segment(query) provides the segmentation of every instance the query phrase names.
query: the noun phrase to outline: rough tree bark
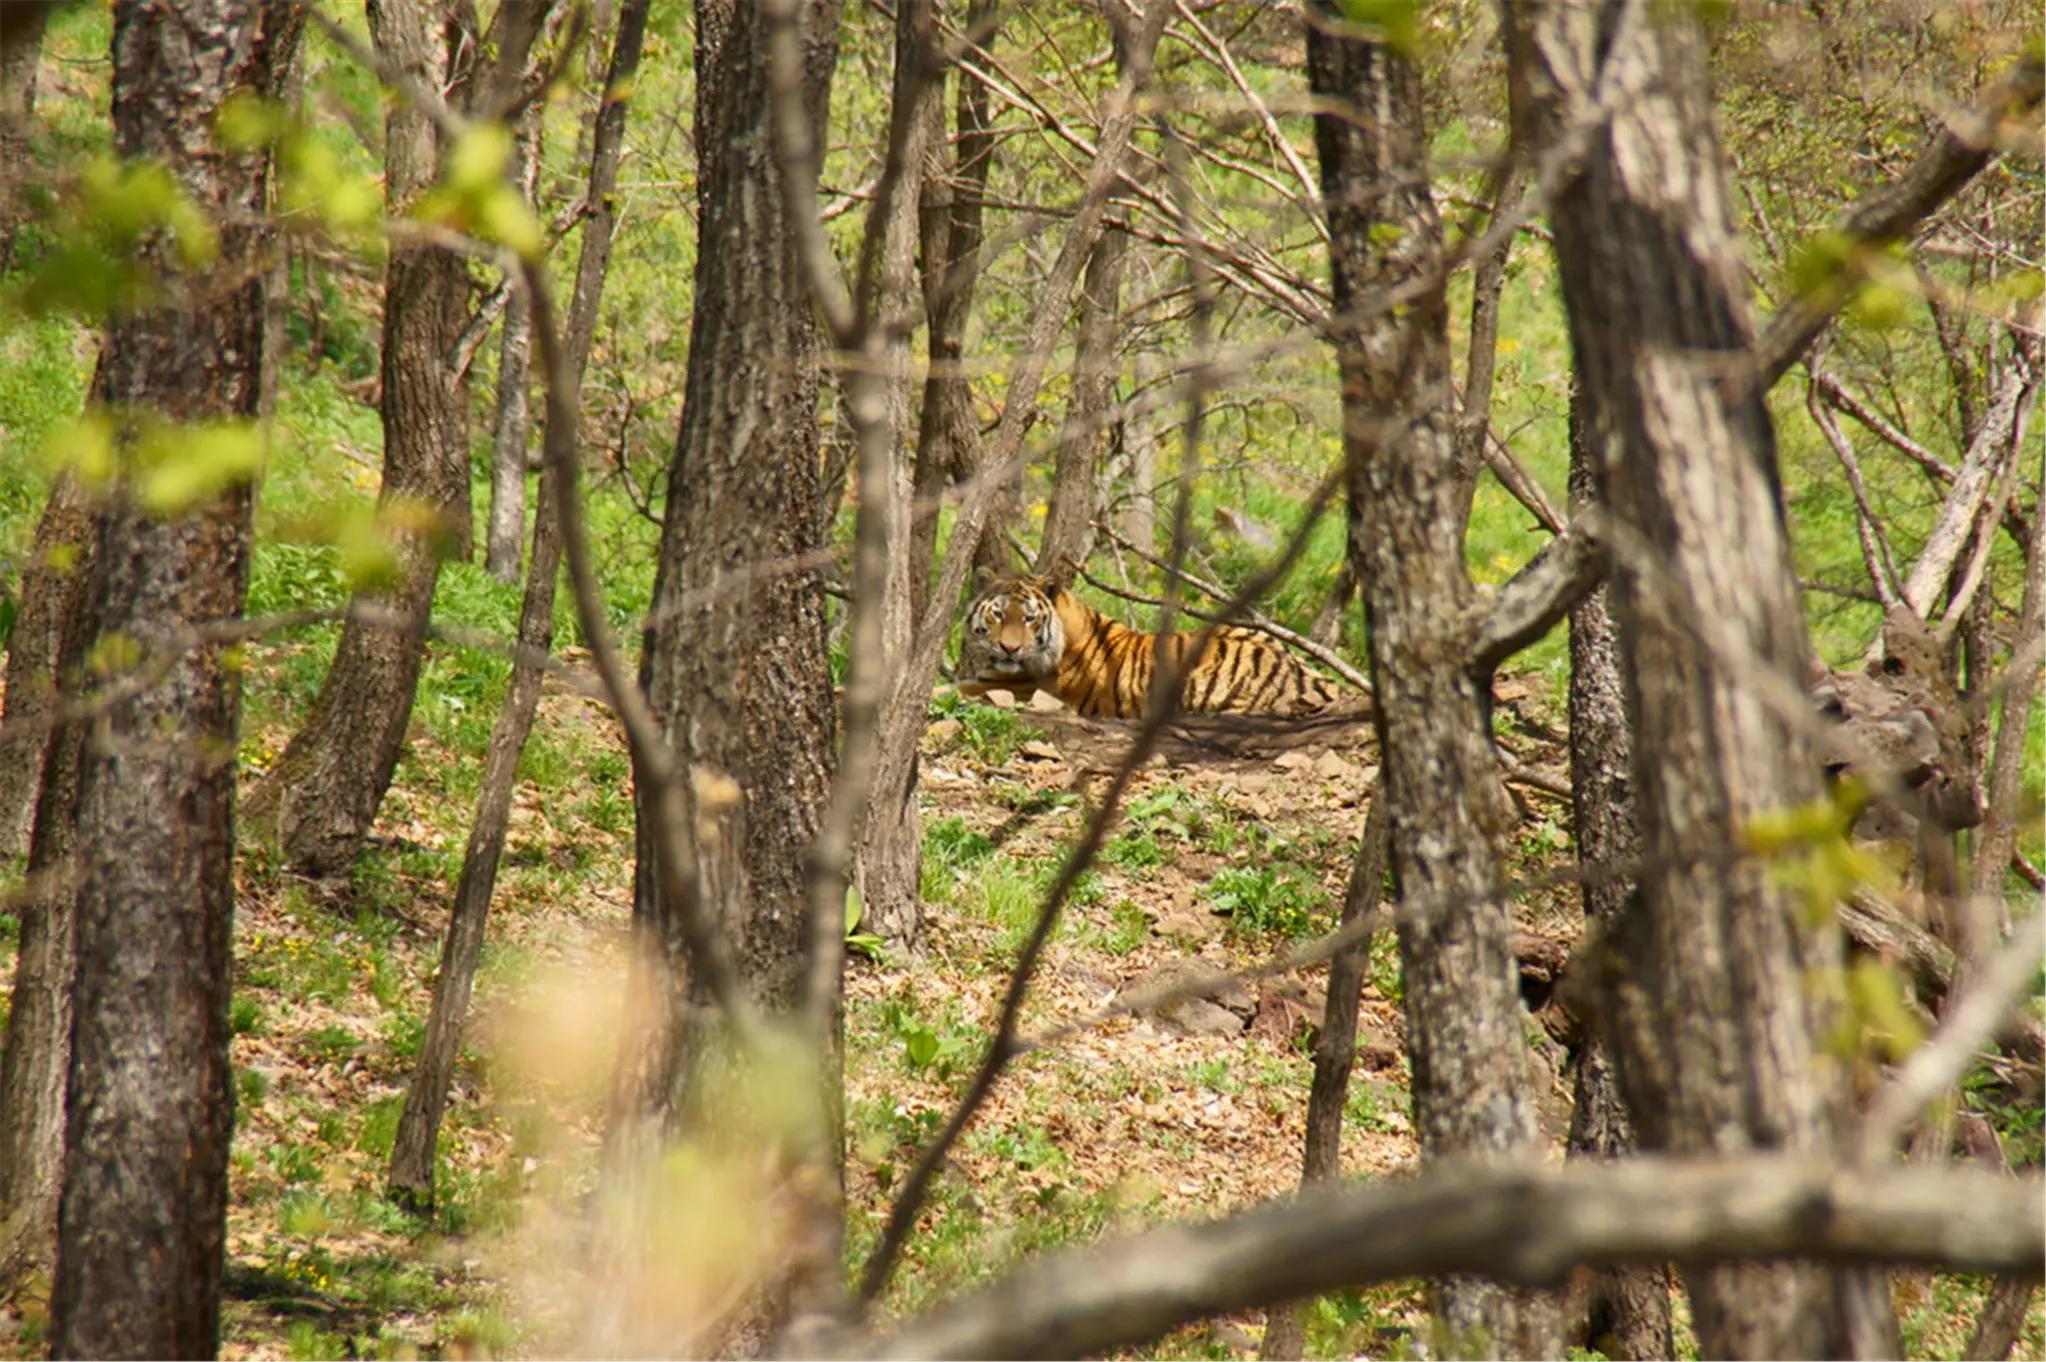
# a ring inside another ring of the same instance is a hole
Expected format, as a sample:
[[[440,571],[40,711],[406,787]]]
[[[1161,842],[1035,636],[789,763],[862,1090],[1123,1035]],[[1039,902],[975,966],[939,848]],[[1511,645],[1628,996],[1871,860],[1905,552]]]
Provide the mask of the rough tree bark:
[[[0,273],[12,264],[15,234],[22,214],[18,184],[30,162],[30,134],[44,34],[51,6],[43,0],[31,0],[0,6]]]
[[[897,551],[901,527],[912,524],[914,471],[909,441],[909,343],[920,307],[916,259],[920,221],[919,202],[932,132],[940,130],[944,73],[938,67],[934,7],[926,0],[906,0],[897,7],[892,101],[891,158],[900,157],[901,169],[881,223],[868,225],[869,238],[880,229],[871,268],[863,267],[861,315],[866,318],[868,362],[877,361],[889,431],[889,456],[878,478],[861,463],[861,508],[878,497],[884,566],[880,600],[858,599],[853,610],[879,609],[879,656],[856,658],[853,665],[877,668],[878,695],[917,681],[907,664],[917,620],[917,583],[928,583],[930,561]],[[921,936],[920,878],[922,823],[916,795],[919,744],[913,740],[874,745],[871,784],[858,826],[854,875],[867,929],[906,946]],[[857,390],[878,376],[854,373],[845,375],[848,408],[865,400]],[[852,411],[856,439],[862,439],[860,411]],[[919,708],[928,707],[926,685]]]
[[[686,388],[641,665],[642,687],[682,772],[698,833],[696,875],[708,914],[759,1011],[788,1017],[801,1005],[810,955],[807,859],[829,796],[837,727],[826,654],[816,410],[819,368],[816,319],[797,263],[781,173],[772,154],[768,62],[773,21],[764,5],[720,0],[697,6],[697,124],[700,242]],[[689,968],[679,905],[662,893],[655,843],[663,822],[640,778],[634,916],[656,999],[651,1035],[629,1055],[620,1106],[614,1113],[613,1157],[627,1169],[673,1135],[769,1134],[746,1106],[727,1079],[741,1061],[701,970]],[[774,1331],[789,1309],[836,1284],[836,1272],[800,1251],[726,1322],[751,1337]],[[803,6],[804,117],[820,139],[836,55],[836,0],[811,0]],[[798,1199],[836,1186],[836,1168],[795,1171],[810,1153],[797,1137],[775,1147]],[[818,1247],[822,1262],[835,1262],[836,1244]]]
[[[1635,1131],[1649,1148],[1727,1153],[1762,1148],[1821,1155],[1833,1146],[1841,1085],[1816,1043],[1821,1003],[1812,986],[1838,964],[1837,930],[1799,909],[1761,863],[1718,860],[1752,818],[1819,798],[1817,767],[1794,713],[1807,656],[1797,585],[1779,505],[1773,433],[1765,406],[1722,385],[1753,339],[1747,296],[1711,114],[1703,42],[1690,16],[1617,0],[1577,0],[1535,9],[1504,5],[1517,121],[1541,142],[1566,129],[1588,139],[1580,172],[1553,202],[1556,243],[1580,383],[1602,441],[1601,499],[1635,542],[1613,545],[1623,671],[1635,729],[1634,779],[1647,869],[1607,962],[1617,979],[1604,1004]],[[1837,1356],[1875,1348],[1863,1283],[1807,1266],[1702,1268],[1687,1275],[1701,1351],[1714,1356]]]
[[[405,1096],[385,1183],[394,1199],[423,1211],[434,1205],[434,1153],[485,934],[491,897],[505,841],[518,762],[535,716],[551,644],[561,550],[557,462],[549,459],[545,466],[518,631],[518,646],[504,704],[489,741],[476,814],[465,852],[420,1055]],[[585,224],[571,309],[565,321],[570,342],[565,348],[568,390],[579,392],[609,258],[616,213],[610,198],[622,152],[627,99],[640,59],[650,0],[627,0],[620,15],[592,144],[588,197],[593,209]]]
[[[911,575],[915,613],[921,617],[929,602],[931,565],[935,562],[939,506],[946,489],[981,467],[979,423],[973,407],[971,381],[964,368],[964,345],[977,283],[982,232],[982,206],[996,145],[985,83],[962,73],[957,88],[953,161],[948,173],[939,170],[922,190],[920,221],[928,333],[929,370],[924,389],[913,483],[914,509],[909,539],[911,562],[923,566]],[[991,16],[996,0],[971,0],[965,13],[968,31],[977,31]],[[976,562],[992,568],[998,560],[989,552],[976,545]],[[982,45],[991,50],[996,34],[990,29]]]
[[[56,1356],[211,1356],[217,1347],[232,1106],[228,1058],[238,673],[222,640],[194,643],[188,631],[237,617],[246,594],[253,492],[239,485],[178,511],[147,510],[124,479],[98,517],[104,561],[93,621],[100,640],[125,639],[158,674],[95,714],[82,755],[77,814],[77,964],[52,1345]],[[174,423],[250,419],[259,413],[267,270],[261,263],[266,153],[223,154],[212,140],[211,115],[234,87],[270,90],[291,53],[277,41],[295,5],[238,0],[122,5],[112,27],[115,147],[125,155],[158,157],[220,227],[220,253],[211,273],[174,281],[167,306],[115,319],[108,332],[97,387],[108,407]],[[169,271],[177,255],[161,237],[144,249],[146,262]]]
[[[1099,484],[1110,441],[1109,418],[1117,376],[1123,266],[1129,243],[1128,233],[1110,225],[1090,252],[1080,300],[1080,315],[1068,409],[1056,454],[1052,488],[1035,566],[1037,573],[1048,573],[1063,557],[1083,562],[1092,550]]]
[[[1350,551],[1371,636],[1374,713],[1383,750],[1383,799],[1389,801],[1415,1125],[1424,1159],[1534,1153],[1538,1138],[1498,844],[1514,821],[1487,730],[1487,701],[1464,664],[1476,597],[1462,558],[1463,479],[1459,476],[1444,294],[1438,287],[1396,312],[1346,317],[1378,291],[1440,270],[1440,223],[1428,193],[1419,73],[1408,59],[1322,7],[1310,13],[1307,50],[1310,87],[1327,108],[1315,120],[1328,217],[1350,506]],[[1555,1308],[1547,1298],[1467,1276],[1440,1282],[1438,1309],[1456,1348],[1480,1355],[1549,1356],[1557,1350]]]
[[[1617,866],[1638,858],[1639,839],[1632,784],[1632,741],[1608,586],[1600,584],[1571,611],[1569,717],[1573,834],[1580,861],[1590,867]],[[1608,1267],[1591,1274],[1587,1284],[1585,1346],[1614,1359],[1650,1359],[1674,1357],[1668,1281],[1660,1268]],[[1571,1158],[1608,1160],[1632,1155],[1636,1146],[1607,1043],[1591,1028],[1580,1051],[1567,1149]],[[1573,516],[1596,502],[1597,439],[1582,398],[1572,394],[1570,493]],[[1608,931],[1624,917],[1633,888],[1628,883],[1586,883],[1582,892],[1588,931]]]
[[[37,527],[33,553],[22,574],[17,616],[8,647],[4,720],[0,725],[0,856],[19,854],[26,847],[37,807],[39,785],[48,750],[56,738],[53,728],[62,680],[79,659],[61,647],[67,624],[88,608],[95,543],[89,497],[70,474],[57,476]]]
[[[37,554],[17,624],[9,685],[8,723],[16,723],[16,687],[19,683],[27,722],[0,756],[19,761],[35,818],[27,869],[35,891],[23,904],[4,1055],[0,1060],[0,1237],[0,1286],[10,1287],[54,1267],[64,1134],[64,1098],[69,1068],[76,884],[71,875],[83,726],[76,722],[52,728],[59,696],[50,678],[77,678],[91,640],[100,546],[91,501],[74,477],[60,476],[38,529]],[[58,571],[57,545],[70,560]],[[33,624],[34,634],[26,640],[21,630]],[[22,648],[32,642],[35,660]]]
[[[460,327],[468,274],[462,257],[443,246],[401,241],[392,244],[386,276],[381,378],[384,459],[379,511],[429,508],[439,532],[404,535],[394,583],[356,596],[330,668],[305,722],[248,800],[249,819],[273,825],[289,868],[318,880],[344,876],[363,846],[401,755],[423,657],[425,634],[447,536],[466,542],[470,513],[468,458],[446,359]],[[381,59],[438,90],[467,85],[478,47],[473,8],[450,7],[447,30],[428,23],[429,0],[372,0],[368,7],[372,36]],[[398,99],[386,115],[386,201],[391,215],[401,215],[438,176],[443,148],[432,119],[409,99]]]

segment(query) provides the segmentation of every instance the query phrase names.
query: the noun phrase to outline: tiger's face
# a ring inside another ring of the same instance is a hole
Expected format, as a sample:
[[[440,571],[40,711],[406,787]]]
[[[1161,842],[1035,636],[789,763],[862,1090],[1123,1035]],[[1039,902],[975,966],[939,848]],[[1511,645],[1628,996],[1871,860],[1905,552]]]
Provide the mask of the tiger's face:
[[[960,681],[995,685],[1021,683],[1048,685],[1055,676],[1065,644],[1064,632],[1054,602],[1045,587],[1032,578],[1017,578],[993,583],[968,606],[958,672]]]

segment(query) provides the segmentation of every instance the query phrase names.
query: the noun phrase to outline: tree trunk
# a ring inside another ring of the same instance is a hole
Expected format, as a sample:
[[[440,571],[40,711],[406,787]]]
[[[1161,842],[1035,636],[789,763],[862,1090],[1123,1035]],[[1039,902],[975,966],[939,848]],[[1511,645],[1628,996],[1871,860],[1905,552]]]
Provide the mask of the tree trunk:
[[[940,501],[953,483],[972,476],[982,466],[979,422],[973,406],[971,381],[964,368],[964,347],[978,278],[983,202],[996,146],[986,86],[962,71],[956,95],[956,149],[950,174],[938,176],[923,191],[920,218],[928,327],[929,370],[923,396],[913,488],[914,508],[909,541],[912,570],[912,594],[917,617],[925,613],[931,589],[930,572],[935,561]],[[964,21],[969,32],[986,22],[995,0],[970,0]],[[977,562],[990,566],[994,560],[977,548]],[[982,45],[991,52],[995,35],[990,31]]]
[[[0,1058],[0,1276],[0,1287],[8,1288],[54,1269],[64,1141],[64,1101],[69,1068],[77,885],[72,875],[83,730],[77,722],[50,729],[59,695],[45,688],[18,758],[26,769],[24,785],[36,807],[27,871],[37,890],[22,905],[5,1051]],[[39,563],[28,583],[11,659],[8,723],[16,722],[14,678],[77,678],[91,640],[99,540],[91,503],[74,477],[60,476],[38,532]],[[30,663],[20,648],[31,605],[36,604],[34,644],[48,662]],[[48,547],[62,542],[78,554],[62,574],[49,567]],[[21,699],[34,694],[24,683]]]
[[[1119,369],[1117,345],[1120,333],[1120,301],[1128,234],[1112,226],[1106,229],[1090,253],[1081,298],[1081,309],[1068,412],[1057,450],[1053,484],[1036,562],[1037,573],[1048,573],[1064,558],[1083,563],[1093,547],[1098,485],[1109,445],[1109,418]]]
[[[700,833],[696,871],[708,912],[748,992],[766,1015],[790,1016],[801,1004],[810,954],[807,859],[829,796],[837,727],[827,662],[822,571],[813,565],[824,542],[816,420],[818,349],[815,317],[800,271],[768,122],[770,13],[750,0],[717,0],[697,6],[700,247],[686,388],[641,667],[648,702],[689,782],[688,799]],[[773,1129],[730,1081],[747,1057],[735,1054],[703,977],[682,957],[681,907],[660,893],[655,844],[662,824],[640,777],[634,916],[655,974],[657,1036],[632,1063],[612,1142],[630,1167],[673,1135],[767,1139],[798,1200],[837,1188],[837,1168],[806,1168],[801,1136]],[[836,1289],[835,1243],[816,1262],[800,1254],[774,1268],[718,1326],[725,1347],[760,1343],[799,1301]],[[838,10],[834,0],[810,0],[803,9],[806,119],[820,138],[836,51]]]
[[[1307,1111],[1302,1170],[1302,1200],[1340,1181],[1342,1127],[1356,1048],[1357,1017],[1376,928],[1368,935],[1353,942],[1330,959],[1320,1033],[1315,1045],[1314,1070]],[[1391,808],[1380,792],[1373,799],[1346,890],[1340,928],[1350,930],[1378,913],[1390,862]],[[1270,1310],[1259,1353],[1261,1362],[1282,1362],[1304,1356],[1305,1332],[1304,1305],[1295,1303]]]
[[[384,458],[379,510],[396,522],[409,508],[431,508],[438,530],[404,535],[394,583],[356,596],[327,676],[304,725],[249,799],[249,818],[274,824],[288,866],[296,873],[322,879],[345,875],[364,844],[403,750],[445,538],[466,539],[470,511],[468,464],[447,357],[459,330],[460,308],[468,289],[464,259],[444,246],[394,243],[387,266],[381,372]],[[440,89],[466,82],[476,51],[475,34],[449,35],[448,51],[428,28],[422,0],[370,0],[371,33],[383,59]],[[432,121],[405,99],[397,99],[386,116],[386,197],[390,213],[402,214],[439,173],[440,150]],[[458,7],[451,13],[473,25],[474,11]]]
[[[1639,856],[1639,837],[1632,793],[1632,740],[1607,585],[1599,585],[1570,614],[1571,675],[1568,701],[1574,838],[1580,860],[1588,867],[1611,867],[1632,862]],[[1589,1275],[1585,1346],[1615,1360],[1674,1357],[1668,1284],[1664,1271],[1639,1267],[1603,1268]],[[1631,1155],[1637,1147],[1605,1039],[1592,1030],[1579,1053],[1568,1149],[1571,1158],[1614,1159]],[[1597,439],[1582,398],[1572,394],[1570,489],[1573,515],[1596,502]],[[1630,883],[1586,883],[1582,892],[1587,931],[1607,932],[1624,918],[1633,889]]]
[[[1600,487],[1605,505],[1644,547],[1616,546],[1615,602],[1629,707],[1637,719],[1634,777],[1647,870],[1613,952],[1626,984],[1607,1000],[1622,1084],[1637,1133],[1648,1147],[1683,1151],[1779,1148],[1824,1157],[1833,1147],[1841,1085],[1817,1044],[1821,1019],[1813,982],[1837,977],[1839,940],[1830,920],[1814,923],[1759,863],[1719,860],[1753,818],[1819,798],[1818,769],[1795,718],[1772,710],[1761,688],[1774,677],[1778,695],[1800,696],[1807,653],[1797,587],[1779,505],[1772,426],[1761,398],[1726,394],[1720,382],[1752,340],[1744,275],[1732,235],[1729,199],[1711,123],[1704,45],[1689,16],[1587,0],[1538,8],[1505,6],[1520,126],[1578,130],[1589,141],[1581,169],[1551,206],[1580,382],[1603,448]],[[1714,1356],[1838,1356],[1870,1346],[1863,1328],[1840,1307],[1855,1280],[1808,1266],[1709,1268],[1686,1274],[1702,1353]]]
[[[505,839],[518,762],[534,718],[551,643],[561,550],[557,465],[547,461],[519,627],[519,647],[503,708],[488,743],[478,808],[466,848],[418,1063],[406,1093],[386,1182],[393,1199],[422,1211],[434,1206],[434,1153],[486,928],[489,907]],[[637,71],[650,0],[628,0],[621,15],[604,89],[621,93],[607,98],[593,140],[589,199],[595,209],[585,224],[576,284],[566,328],[581,344],[567,348],[567,389],[577,393],[608,265],[616,212],[609,199],[623,147],[627,91]]]
[[[18,178],[30,163],[30,135],[44,34],[51,5],[43,0],[0,5],[0,274],[11,268],[15,235],[21,215]]]
[[[899,144],[904,169],[880,226],[879,267],[868,284],[877,294],[862,310],[876,328],[891,440],[885,482],[885,587],[879,601],[859,599],[853,610],[880,609],[880,657],[854,660],[854,666],[877,666],[881,696],[919,682],[909,664],[920,595],[927,595],[931,560],[900,552],[900,527],[912,524],[914,508],[909,399],[909,345],[920,303],[916,265],[922,187],[932,133],[942,131],[942,80],[931,0],[904,0],[897,9],[892,105],[895,118],[909,120]],[[920,867],[923,828],[916,796],[920,731],[907,740],[875,745],[873,771],[857,835],[854,875],[866,929],[905,946],[921,937]],[[920,693],[896,696],[876,713],[898,707],[928,708],[928,682]],[[854,385],[873,381],[873,374],[847,374],[848,398]]]
[[[1383,799],[1389,801],[1415,1125],[1424,1159],[1535,1155],[1538,1137],[1529,1081],[1510,914],[1497,847],[1514,822],[1487,730],[1486,701],[1463,665],[1475,596],[1463,560],[1462,509],[1444,296],[1439,287],[1400,310],[1366,319],[1345,316],[1378,290],[1439,272],[1442,233],[1427,186],[1419,72],[1407,59],[1322,8],[1308,22],[1308,68],[1313,94],[1335,107],[1316,116],[1316,136],[1329,221],[1350,512],[1350,547],[1372,642],[1373,707],[1383,751]],[[1461,1276],[1439,1282],[1439,1310],[1455,1348],[1470,1355],[1549,1356],[1557,1350],[1555,1309],[1545,1296]]]
[[[76,666],[80,656],[63,649],[64,634],[89,607],[96,539],[90,500],[73,475],[59,474],[38,524],[33,554],[23,575],[18,612],[8,647],[4,721],[0,726],[0,856],[15,856],[27,847],[47,753],[57,738],[52,727],[61,697],[60,687]]]
[[[251,491],[242,485],[178,511],[142,510],[124,483],[99,519],[104,566],[93,619],[101,639],[128,638],[163,674],[95,714],[81,763],[76,853],[79,876],[71,1066],[51,1345],[56,1356],[208,1357],[217,1349],[232,1103],[228,1058],[238,672],[221,640],[193,645],[186,632],[239,616],[249,575]],[[177,422],[247,419],[259,413],[265,303],[264,154],[222,155],[212,138],[211,114],[235,86],[275,89],[274,74],[292,59],[277,22],[296,6],[221,0],[119,7],[112,32],[115,148],[160,159],[220,227],[220,259],[207,277],[173,281],[168,306],[116,320],[104,347],[97,390],[110,407]],[[168,270],[177,257],[166,240],[145,248],[146,262]]]
[[[526,478],[531,463],[529,446],[530,308],[520,291],[515,290],[507,302],[501,325],[497,399],[492,446],[492,481],[485,556],[486,571],[503,582],[518,580],[525,526]],[[519,121],[511,170],[529,204],[534,201],[540,150],[541,124],[536,108]]]

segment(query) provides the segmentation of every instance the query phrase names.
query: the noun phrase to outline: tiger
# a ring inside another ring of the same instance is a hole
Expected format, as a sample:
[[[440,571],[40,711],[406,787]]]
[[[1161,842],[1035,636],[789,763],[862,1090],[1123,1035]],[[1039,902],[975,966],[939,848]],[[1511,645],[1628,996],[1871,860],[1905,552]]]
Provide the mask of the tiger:
[[[1089,717],[1136,718],[1144,714],[1161,643],[1160,635],[1138,632],[1096,611],[1069,590],[1070,575],[1023,576],[983,582],[967,610],[957,675],[962,691],[976,695],[992,688],[1048,690],[1068,707]],[[1303,717],[1323,711],[1339,699],[1340,692],[1267,637],[1247,628],[1216,628],[1183,684],[1182,703],[1187,711]],[[1187,656],[1201,631],[1181,631],[1162,636],[1166,656],[1177,663]]]

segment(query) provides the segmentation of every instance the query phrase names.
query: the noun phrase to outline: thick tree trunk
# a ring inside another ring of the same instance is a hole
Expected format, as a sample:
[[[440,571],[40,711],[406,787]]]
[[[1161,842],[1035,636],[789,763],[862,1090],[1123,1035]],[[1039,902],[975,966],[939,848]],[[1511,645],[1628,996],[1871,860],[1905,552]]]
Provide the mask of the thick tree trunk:
[[[1632,740],[1608,588],[1602,584],[1580,602],[1570,614],[1571,675],[1568,701],[1574,838],[1581,862],[1592,868],[1632,863],[1639,855],[1639,836],[1632,792]],[[1603,1268],[1589,1275],[1585,1346],[1614,1359],[1653,1359],[1674,1357],[1668,1282],[1664,1271],[1639,1267]],[[1571,1158],[1612,1159],[1630,1156],[1637,1147],[1605,1039],[1594,1032],[1587,1036],[1579,1055],[1568,1149]],[[1597,438],[1581,398],[1572,395],[1570,490],[1573,515],[1596,502]],[[1610,931],[1626,913],[1634,887],[1624,882],[1585,884],[1582,897],[1588,931]]]
[[[641,669],[649,705],[688,780],[705,908],[761,1012],[788,1017],[801,1005],[810,955],[807,861],[830,793],[837,725],[827,662],[822,574],[813,564],[823,543],[817,434],[818,346],[815,317],[799,267],[770,129],[768,57],[772,16],[751,0],[722,0],[697,6],[698,128],[701,238],[687,379]],[[748,1157],[778,1159],[798,1204],[836,1187],[837,1168],[802,1167],[818,1151],[744,1099],[757,1089],[730,1083],[748,1058],[737,1054],[703,977],[683,956],[680,906],[660,893],[655,844],[662,824],[640,778],[635,916],[658,995],[652,1042],[629,1060],[628,1086],[613,1134],[614,1167],[631,1170],[665,1138],[680,1134],[770,1141]],[[783,1263],[719,1324],[724,1346],[755,1345],[776,1330],[790,1307],[836,1290],[835,1243]],[[834,0],[804,4],[805,116],[820,137],[836,51],[838,10]]]
[[[1050,572],[1064,557],[1083,563],[1092,550],[1099,484],[1109,445],[1108,419],[1119,369],[1117,345],[1120,334],[1120,303],[1128,234],[1112,226],[1106,229],[1090,253],[1080,301],[1081,309],[1067,416],[1058,447],[1051,493],[1035,568],[1041,574]]]
[[[1329,221],[1350,503],[1350,548],[1371,635],[1374,712],[1383,749],[1383,799],[1389,801],[1415,1125],[1424,1159],[1534,1154],[1538,1137],[1527,1066],[1510,915],[1497,847],[1514,822],[1486,726],[1485,699],[1463,665],[1475,598],[1463,561],[1462,514],[1444,296],[1438,288],[1397,311],[1365,319],[1344,316],[1382,289],[1439,271],[1442,233],[1427,187],[1419,73],[1407,59],[1319,8],[1309,17],[1308,66],[1313,93],[1336,107],[1316,117],[1316,134]],[[1557,1351],[1556,1310],[1546,1297],[1473,1278],[1451,1278],[1439,1283],[1439,1310],[1456,1349],[1473,1355],[1548,1356]]]
[[[534,718],[553,635],[554,607],[562,546],[556,462],[547,461],[519,627],[519,647],[503,707],[488,746],[478,804],[453,905],[419,1060],[407,1090],[387,1176],[387,1187],[394,1198],[422,1211],[434,1205],[434,1153],[485,933],[489,906],[504,845],[518,762]],[[578,392],[609,258],[616,211],[609,201],[623,147],[627,92],[637,71],[650,0],[628,0],[620,17],[605,88],[620,94],[606,99],[593,139],[589,197],[595,209],[585,224],[575,290],[566,324],[570,338],[581,339],[567,348],[567,389]]]
[[[99,521],[104,564],[94,622],[101,638],[124,637],[163,659],[163,675],[95,715],[81,763],[76,860],[79,873],[71,1067],[52,1342],[56,1356],[211,1356],[217,1346],[232,1105],[228,1058],[238,673],[222,640],[194,645],[186,633],[239,615],[248,579],[252,493],[242,486],[177,512],[140,510],[122,486]],[[119,7],[112,36],[116,149],[160,158],[221,227],[221,256],[209,276],[173,282],[168,306],[117,320],[104,346],[98,390],[109,406],[180,422],[250,419],[259,412],[267,269],[262,265],[265,156],[223,156],[212,140],[211,115],[233,87],[267,88],[292,55],[277,39],[279,18],[294,7],[218,0]],[[177,258],[166,241],[145,252],[161,268]]]
[[[1832,1148],[1841,1092],[1837,1073],[1818,1047],[1821,1001],[1813,987],[1838,967],[1837,931],[1800,910],[1761,863],[1723,861],[1751,819],[1818,798],[1817,765],[1794,718],[1774,710],[1763,687],[1799,696],[1807,655],[1797,585],[1780,511],[1771,420],[1759,398],[1731,400],[1721,384],[1752,339],[1746,292],[1705,85],[1705,48],[1690,17],[1621,3],[1503,6],[1522,128],[1577,129],[1589,142],[1580,171],[1553,204],[1558,254],[1583,397],[1602,436],[1602,500],[1642,547],[1616,546],[1615,604],[1628,697],[1637,722],[1634,775],[1647,870],[1614,950],[1627,983],[1608,1001],[1622,1083],[1636,1131],[1648,1147],[1683,1151],[1776,1148],[1822,1155]],[[1833,1356],[1868,1348],[1866,1310],[1842,1310],[1853,1280],[1808,1267],[1702,1269],[1687,1275],[1701,1351],[1712,1356]]]
[[[358,596],[348,617],[332,665],[306,721],[250,798],[248,816],[274,825],[289,868],[314,879],[344,876],[363,846],[402,754],[446,535],[466,542],[470,512],[468,461],[447,357],[459,330],[460,308],[467,291],[467,266],[458,254],[439,245],[393,245],[387,267],[381,372],[384,458],[379,510],[430,507],[440,532],[407,534],[400,547],[396,580],[384,589]],[[423,0],[371,0],[371,33],[383,58],[439,89],[466,82],[476,51],[473,33],[442,46],[440,33],[427,27]],[[440,151],[433,123],[406,99],[393,101],[386,119],[386,198],[391,213],[400,214],[438,174]],[[473,10],[451,11],[473,24]]]

